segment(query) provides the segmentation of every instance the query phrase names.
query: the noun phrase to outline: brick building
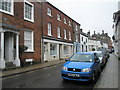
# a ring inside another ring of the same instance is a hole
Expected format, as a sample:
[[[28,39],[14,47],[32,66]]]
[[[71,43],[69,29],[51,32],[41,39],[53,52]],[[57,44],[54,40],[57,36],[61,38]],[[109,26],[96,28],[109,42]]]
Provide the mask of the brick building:
[[[43,15],[42,13],[43,17],[42,15],[43,21],[42,19],[43,23],[43,51],[42,49],[43,53],[43,60],[46,61],[56,60],[63,59],[67,58],[73,54],[73,48],[74,48],[73,46],[74,38],[76,34],[75,34],[76,30],[78,31],[80,26],[77,22],[72,19],[64,13],[58,9],[48,2],[43,2],[42,5],[42,9]],[[77,35],[77,39],[78,39],[78,37]]]
[[[31,2],[27,0],[25,0],[22,2],[15,2],[12,0],[8,1],[10,2],[0,1],[0,15],[1,13],[2,17],[0,17],[1,22],[0,23],[0,68],[4,68],[16,66],[18,67],[21,66],[21,61],[25,62],[26,61],[36,61],[41,62],[41,38],[42,34],[41,29],[41,3]],[[28,48],[19,58],[19,47],[22,47],[24,45]]]
[[[80,32],[81,34],[80,27],[81,25],[75,21],[73,21],[73,34],[74,40],[73,38],[74,46],[73,48],[74,52],[73,50],[74,53],[79,52],[80,52]]]
[[[94,30],[94,34],[92,35],[92,39],[93,38],[100,41],[102,46],[103,47],[107,47],[105,48],[111,47],[111,39],[108,34],[109,33],[105,33],[103,29],[101,34],[99,33],[96,34]]]
[[[1,22],[0,23],[0,68],[5,69],[3,68],[16,67],[20,67],[22,63],[31,62],[31,61],[36,62],[42,62],[54,60],[64,59],[69,57],[73,54],[73,50],[76,52],[81,51],[79,50],[80,45],[77,44],[80,44],[80,24],[74,20],[58,9],[48,2],[32,2],[32,0],[24,0],[21,2],[14,2],[14,0],[10,0],[9,2],[5,2],[0,1],[0,13],[3,17],[0,17]],[[24,49],[24,46],[28,48],[24,51],[21,51]]]

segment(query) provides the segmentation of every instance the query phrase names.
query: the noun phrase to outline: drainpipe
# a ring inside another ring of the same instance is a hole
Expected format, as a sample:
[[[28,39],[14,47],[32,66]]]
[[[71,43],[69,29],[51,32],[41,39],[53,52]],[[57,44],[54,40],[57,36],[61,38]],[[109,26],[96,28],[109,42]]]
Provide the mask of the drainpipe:
[[[42,42],[41,47],[42,51],[41,49],[41,62],[44,62],[44,47],[43,34],[43,14],[44,4],[43,6],[44,2],[43,0],[41,3],[41,25],[42,37],[41,35],[42,39],[41,37]]]

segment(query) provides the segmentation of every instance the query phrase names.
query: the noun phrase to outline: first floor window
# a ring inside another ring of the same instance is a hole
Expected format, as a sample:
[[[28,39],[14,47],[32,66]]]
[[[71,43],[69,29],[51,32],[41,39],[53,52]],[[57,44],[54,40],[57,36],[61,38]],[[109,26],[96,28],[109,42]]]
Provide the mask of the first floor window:
[[[76,42],[78,42],[78,35],[76,35]]]
[[[67,35],[65,28],[64,30],[64,39],[66,39],[66,33]]]
[[[50,23],[48,23],[48,35],[50,35],[51,37],[52,33],[51,35],[52,24]]]
[[[0,0],[0,11],[11,14],[13,14],[13,0]]]
[[[71,40],[71,32],[69,30],[69,40]]]
[[[61,36],[60,31],[60,27],[57,27],[58,37],[59,39]]]
[[[78,31],[78,26],[76,24],[76,31]]]
[[[24,34],[24,44],[27,48],[28,47],[27,51],[33,51],[33,31],[25,31]]]
[[[83,42],[83,38],[82,36],[82,40]]]
[[[64,54],[69,54],[69,49],[67,45],[65,45],[64,48]]]
[[[84,46],[82,44],[82,52],[84,52]]]
[[[56,55],[57,53],[57,45],[51,44],[50,45],[50,55]]]

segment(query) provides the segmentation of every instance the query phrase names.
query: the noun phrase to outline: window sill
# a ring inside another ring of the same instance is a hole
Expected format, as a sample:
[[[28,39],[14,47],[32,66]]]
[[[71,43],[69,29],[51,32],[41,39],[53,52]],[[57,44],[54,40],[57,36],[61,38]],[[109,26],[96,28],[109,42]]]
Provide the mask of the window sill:
[[[27,50],[29,51],[25,51],[25,53],[34,53],[34,50]]]
[[[57,37],[60,39],[62,37]]]
[[[24,20],[34,23],[34,20],[31,20],[24,17]]]
[[[14,16],[13,12],[8,12],[0,9],[0,12],[11,15],[12,16]]]
[[[50,34],[48,34],[48,36],[53,36]]]
[[[52,17],[52,15],[48,14],[46,14],[50,17]]]
[[[57,19],[57,21],[61,22],[61,20]]]

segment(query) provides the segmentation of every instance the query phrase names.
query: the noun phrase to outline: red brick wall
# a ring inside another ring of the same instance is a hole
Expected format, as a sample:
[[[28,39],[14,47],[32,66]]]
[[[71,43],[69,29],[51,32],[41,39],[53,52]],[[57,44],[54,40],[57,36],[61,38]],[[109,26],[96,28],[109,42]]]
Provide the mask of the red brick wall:
[[[58,39],[57,34],[57,27],[59,26],[61,29],[61,39],[59,40],[64,40],[66,42],[72,42],[70,41],[69,40],[69,30],[71,33],[71,37],[73,42],[73,38],[72,35],[73,37],[72,33],[73,35],[72,31],[73,33],[72,28],[72,19],[68,17],[57,9],[50,4],[46,2],[42,3],[43,5],[43,35],[49,37],[55,38]],[[48,36],[48,27],[47,29],[48,22],[51,22],[52,24],[52,36]],[[51,17],[47,15],[47,9],[48,7],[52,9],[52,17]],[[67,40],[64,39],[64,29],[68,30],[67,31]],[[61,21],[58,21],[57,18],[57,14],[58,12],[61,16]],[[66,18],[67,22],[67,24],[64,24],[64,18]],[[71,21],[71,25],[70,27],[68,23],[69,19]]]
[[[4,20],[1,22],[15,26],[18,28],[23,29],[28,29],[33,31],[34,33],[34,52],[32,53],[25,53],[21,56],[22,60],[26,58],[32,58],[36,61],[40,61],[41,59],[41,38],[42,34],[41,25],[41,5],[40,3],[32,2],[34,5],[34,22],[31,22],[24,20],[24,3],[22,2],[15,2],[14,5],[14,16],[8,14],[2,13],[2,18],[6,18],[6,20],[2,19]],[[20,45],[24,45],[24,31],[21,31],[20,34]]]
[[[73,20],[73,37],[74,37],[74,41],[76,41],[76,34],[78,34],[78,42],[80,42],[80,33],[82,33],[80,32],[80,24]],[[79,27],[78,29],[78,32],[76,33],[76,24]],[[76,34],[75,33],[76,33]]]

